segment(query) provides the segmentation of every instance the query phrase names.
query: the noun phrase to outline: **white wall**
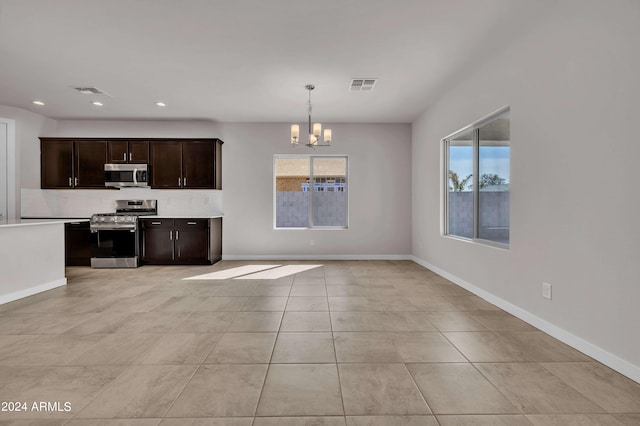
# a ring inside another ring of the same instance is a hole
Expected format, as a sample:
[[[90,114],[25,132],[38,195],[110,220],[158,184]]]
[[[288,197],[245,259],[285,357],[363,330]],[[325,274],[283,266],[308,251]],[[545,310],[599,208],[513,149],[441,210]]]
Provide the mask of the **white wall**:
[[[559,2],[549,10],[549,16],[507,48],[473,69],[413,123],[412,149],[413,215],[413,253],[419,260],[512,305],[514,311],[538,319],[557,335],[567,332],[565,340],[586,349],[606,363],[640,381],[640,347],[637,326],[640,322],[640,280],[637,268],[640,252],[640,196],[638,192],[637,162],[640,157],[637,122],[640,115],[640,3],[634,0],[617,0],[609,2],[568,0]],[[507,251],[444,238],[440,234],[441,138],[504,105],[511,105],[511,248]],[[541,282],[553,284],[553,301],[541,298]]]
[[[225,258],[270,257],[291,258],[300,257],[372,257],[406,256],[410,254],[411,186],[411,130],[408,124],[326,124],[333,132],[333,146],[320,148],[314,151],[304,147],[293,148],[290,143],[290,127],[288,123],[225,123],[222,132],[224,142],[223,167],[224,210],[223,251]],[[329,154],[349,156],[349,230],[275,230],[273,213],[273,154],[292,154]]]
[[[20,217],[20,187],[26,182],[31,182],[33,178],[32,173],[33,168],[37,166],[37,187],[40,188],[39,173],[40,154],[38,137],[44,134],[55,132],[56,121],[22,109],[0,105],[0,117],[13,120],[15,125],[15,147],[9,146],[8,171],[11,175],[8,180],[11,186],[8,190],[9,206],[13,206],[15,210],[8,212],[8,217]]]

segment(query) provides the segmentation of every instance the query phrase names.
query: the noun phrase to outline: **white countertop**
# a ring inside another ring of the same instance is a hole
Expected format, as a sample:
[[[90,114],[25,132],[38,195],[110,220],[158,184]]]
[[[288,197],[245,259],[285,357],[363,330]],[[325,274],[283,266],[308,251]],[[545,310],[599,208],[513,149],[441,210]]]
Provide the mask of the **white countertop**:
[[[75,222],[89,222],[89,218],[51,218],[49,219],[10,219],[0,220],[0,228],[10,227],[29,226],[45,225],[70,223]]]
[[[89,222],[90,218],[30,218],[24,219],[10,219],[0,220],[0,228],[7,227],[30,226],[58,224],[82,222]],[[223,218],[222,214],[218,215],[170,215],[156,215],[140,216],[141,219],[158,219],[162,218],[167,219],[210,219]]]
[[[217,215],[147,215],[139,216],[139,219],[162,219],[160,218],[169,219],[210,219],[221,218],[223,217],[222,213]]]

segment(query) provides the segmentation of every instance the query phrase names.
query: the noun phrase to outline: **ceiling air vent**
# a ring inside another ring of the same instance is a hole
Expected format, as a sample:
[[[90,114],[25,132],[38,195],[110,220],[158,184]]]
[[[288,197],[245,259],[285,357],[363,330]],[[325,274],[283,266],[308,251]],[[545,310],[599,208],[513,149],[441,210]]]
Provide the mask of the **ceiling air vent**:
[[[95,87],[74,87],[74,89],[83,94],[88,95],[96,95],[105,94],[106,96],[106,93],[100,89]]]
[[[350,85],[350,91],[372,91],[377,82],[377,79],[366,79],[363,78],[359,79],[352,79]]]

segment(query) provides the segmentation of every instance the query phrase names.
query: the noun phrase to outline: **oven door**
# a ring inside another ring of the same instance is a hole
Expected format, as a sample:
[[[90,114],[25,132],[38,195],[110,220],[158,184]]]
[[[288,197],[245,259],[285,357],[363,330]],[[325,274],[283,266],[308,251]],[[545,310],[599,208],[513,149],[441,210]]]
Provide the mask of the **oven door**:
[[[91,254],[91,266],[95,268],[125,268],[129,267],[134,268],[139,266],[139,242],[137,229],[133,230],[127,229],[102,229],[95,231],[97,235],[93,243]]]

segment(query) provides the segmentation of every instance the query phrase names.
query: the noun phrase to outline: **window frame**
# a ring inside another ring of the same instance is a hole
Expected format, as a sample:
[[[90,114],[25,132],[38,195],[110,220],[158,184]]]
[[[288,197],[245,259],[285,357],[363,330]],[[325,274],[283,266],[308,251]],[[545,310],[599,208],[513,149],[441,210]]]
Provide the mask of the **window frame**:
[[[442,169],[442,182],[441,189],[443,193],[441,205],[442,222],[441,236],[449,238],[509,250],[511,241],[511,233],[509,232],[509,243],[503,243],[478,237],[479,229],[479,178],[479,150],[480,146],[479,133],[480,128],[499,118],[510,114],[510,106],[507,105],[452,133],[441,139],[442,159],[441,165]],[[472,183],[473,211],[473,228],[472,237],[469,238],[449,233],[449,166],[450,162],[449,153],[449,143],[451,139],[468,132],[473,132],[473,179]],[[509,231],[511,226],[511,208],[509,208]],[[511,155],[509,158],[509,173],[511,176]],[[509,141],[509,146],[511,149],[511,141]]]
[[[349,169],[349,155],[333,154],[273,154],[272,172],[273,180],[273,192],[272,199],[273,207],[272,211],[273,217],[273,230],[349,230],[349,212],[350,208],[349,179],[350,170]],[[311,193],[309,207],[309,227],[277,227],[277,189],[276,160],[279,158],[289,158],[308,159],[310,170],[309,175],[310,183],[313,182],[313,158],[344,158],[346,165],[345,185],[346,193],[346,226],[325,226],[313,225],[313,190]]]

